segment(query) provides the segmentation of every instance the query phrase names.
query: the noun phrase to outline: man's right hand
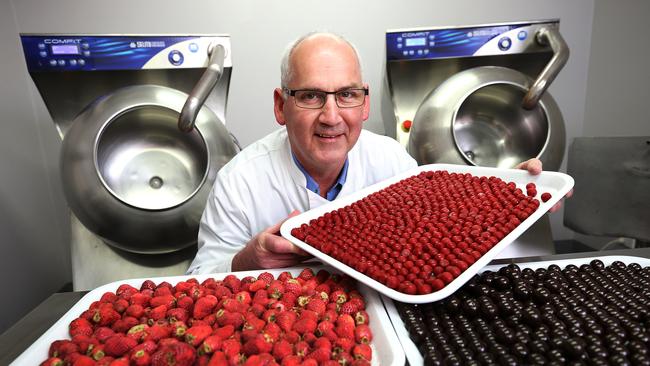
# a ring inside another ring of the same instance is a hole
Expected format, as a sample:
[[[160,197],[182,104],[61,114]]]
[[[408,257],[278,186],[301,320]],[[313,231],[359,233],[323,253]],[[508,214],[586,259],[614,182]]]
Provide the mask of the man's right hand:
[[[277,268],[289,267],[300,263],[311,256],[307,253],[279,235],[280,228],[285,219],[261,232],[250,240],[242,250],[233,257],[232,264],[232,271],[238,271]],[[287,218],[287,219],[300,213],[297,211],[292,211]]]

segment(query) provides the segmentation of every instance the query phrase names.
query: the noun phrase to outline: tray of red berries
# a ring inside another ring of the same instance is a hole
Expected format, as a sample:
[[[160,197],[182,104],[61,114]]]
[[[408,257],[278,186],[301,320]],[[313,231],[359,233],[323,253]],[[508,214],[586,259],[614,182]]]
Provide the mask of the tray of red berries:
[[[267,365],[405,365],[405,356],[378,294],[366,286],[328,267],[297,268],[190,276],[164,277],[118,281],[100,287],[88,293],[34,343],[14,361],[14,365],[201,365],[240,365],[244,366]]]
[[[396,300],[409,303],[424,303],[440,300],[453,293],[543,215],[573,187],[574,181],[569,175],[556,172],[544,172],[534,176],[522,170],[439,164],[432,164],[419,167],[289,219],[281,226],[281,234],[293,243],[316,257],[385,295]]]
[[[650,259],[630,256],[603,256],[549,261],[524,261],[508,264],[487,266],[452,296],[438,302],[426,304],[406,304],[383,297],[386,308],[407,356],[408,363],[414,366],[444,364],[513,364],[540,365],[551,364],[636,365],[650,364]]]

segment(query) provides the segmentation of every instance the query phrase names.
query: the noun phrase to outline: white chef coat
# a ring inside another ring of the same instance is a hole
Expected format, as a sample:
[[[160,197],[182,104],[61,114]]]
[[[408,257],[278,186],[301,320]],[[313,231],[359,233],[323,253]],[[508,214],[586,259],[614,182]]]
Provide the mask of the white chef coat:
[[[286,218],[294,210],[304,212],[328,202],[326,199],[307,189],[305,176],[292,159],[286,128],[281,128],[244,149],[219,171],[200,223],[198,238],[198,253],[186,273],[191,274],[230,272],[232,259],[253,236]],[[417,167],[417,163],[395,139],[362,130],[360,137],[348,154],[348,170],[346,180],[337,198],[342,197],[410,169]]]

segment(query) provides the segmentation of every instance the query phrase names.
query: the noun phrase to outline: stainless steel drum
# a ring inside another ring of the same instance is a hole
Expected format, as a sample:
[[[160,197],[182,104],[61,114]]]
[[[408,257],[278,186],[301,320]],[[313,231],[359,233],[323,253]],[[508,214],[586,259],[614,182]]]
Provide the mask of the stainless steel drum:
[[[218,170],[236,154],[236,147],[224,125],[209,108],[203,107],[198,113],[194,127],[189,133],[178,130],[178,118],[189,95],[176,89],[153,85],[140,85],[120,89],[95,101],[77,116],[63,140],[61,164],[65,195],[72,210],[85,226],[115,247],[136,253],[161,253],[175,251],[195,243],[198,224],[210,189]]]
[[[560,168],[565,146],[565,130],[562,116],[557,105],[549,93],[544,93],[532,109],[524,109],[521,103],[533,84],[533,80],[519,71],[503,67],[486,66],[469,69],[455,74],[426,96],[416,113],[409,141],[409,151],[420,164],[440,162],[509,168],[532,157],[540,158],[546,169],[554,170]]]

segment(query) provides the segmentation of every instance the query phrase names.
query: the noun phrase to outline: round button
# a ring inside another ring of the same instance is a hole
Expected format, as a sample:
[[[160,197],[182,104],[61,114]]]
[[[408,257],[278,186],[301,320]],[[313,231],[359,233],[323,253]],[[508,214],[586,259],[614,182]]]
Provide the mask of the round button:
[[[504,37],[499,40],[498,45],[501,50],[504,51],[508,50],[511,46],[512,43],[510,38],[508,37]]]
[[[78,63],[80,66],[84,66],[86,62],[85,61],[84,59],[80,59],[79,58]]]
[[[45,49],[46,46],[44,45],[46,44],[40,43],[38,45],[39,50],[40,49]]]
[[[66,61],[62,59],[58,60],[58,65],[60,66],[64,66],[66,63]]]
[[[81,46],[83,49],[87,49],[89,48],[89,44],[85,42],[81,44]]]
[[[50,60],[49,62],[51,66],[55,66],[57,65],[57,61],[55,60]]]
[[[87,57],[90,56],[90,51],[83,51],[83,55]]]
[[[70,61],[69,59],[69,63],[71,66],[75,66],[77,65],[77,61],[75,59],[71,59]]]
[[[47,52],[45,51],[40,51],[40,53],[39,53],[41,57],[45,57],[47,56]]]
[[[408,132],[412,126],[412,121],[410,120],[404,120],[401,125],[403,131]]]
[[[518,31],[518,38],[519,40],[523,40],[527,38],[527,31],[523,30],[522,29],[519,33]]]
[[[178,66],[182,64],[184,60],[184,57],[182,53],[176,50],[172,50],[168,55],[168,59],[170,63],[176,66]]]
[[[199,47],[197,43],[191,42],[193,43],[190,43],[188,48],[189,48],[190,51],[194,53],[198,51]]]

